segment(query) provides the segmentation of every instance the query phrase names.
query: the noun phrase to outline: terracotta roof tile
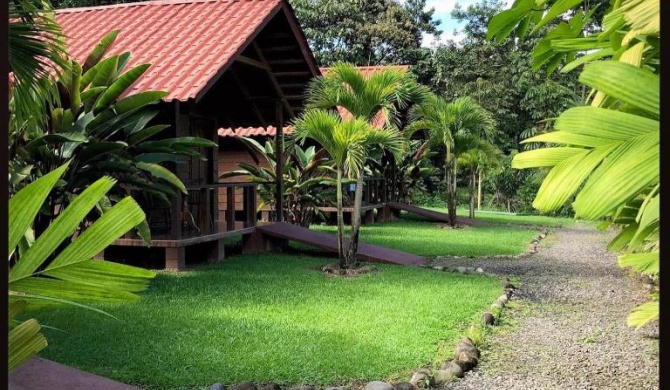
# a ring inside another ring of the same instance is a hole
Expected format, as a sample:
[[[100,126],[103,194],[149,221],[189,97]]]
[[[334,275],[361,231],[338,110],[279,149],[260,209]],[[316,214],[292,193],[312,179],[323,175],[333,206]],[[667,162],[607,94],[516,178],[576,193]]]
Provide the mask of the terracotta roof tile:
[[[221,137],[239,137],[262,136],[276,136],[276,127],[272,126],[268,126],[267,128],[259,127],[240,127],[233,130],[232,128],[222,128],[218,130],[218,135]],[[283,128],[284,134],[292,134],[295,129],[291,126],[287,126]]]
[[[272,17],[282,4],[284,0],[164,0],[81,8],[64,9],[56,11],[56,18],[67,36],[70,55],[82,62],[104,35],[113,30],[121,30],[109,54],[116,54],[128,51],[133,53],[128,66],[151,62],[151,67],[125,94],[131,94],[148,90],[165,90],[171,92],[164,100],[184,100],[196,98],[216,74],[231,62],[247,41],[266,20]]]

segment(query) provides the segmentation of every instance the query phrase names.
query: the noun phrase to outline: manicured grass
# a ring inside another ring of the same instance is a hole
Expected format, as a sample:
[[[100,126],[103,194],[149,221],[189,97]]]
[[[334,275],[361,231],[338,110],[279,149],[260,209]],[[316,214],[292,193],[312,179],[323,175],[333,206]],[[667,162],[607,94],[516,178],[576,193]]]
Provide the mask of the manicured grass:
[[[508,213],[485,211],[475,211],[475,218],[491,223],[508,224],[556,227],[567,227],[571,225],[575,222],[573,218],[559,217],[555,217],[540,215],[519,215]],[[457,209],[457,215],[467,217],[468,215],[468,209]],[[446,208],[430,208],[430,209],[446,213]]]
[[[444,223],[436,223],[425,220],[420,217],[413,218],[403,213],[402,220],[362,226],[360,241],[366,243],[378,245],[427,257],[446,256],[467,256],[514,255],[522,253],[526,250],[531,240],[538,234],[537,230],[500,225],[464,227],[456,229],[446,228]],[[335,234],[337,226],[313,225],[312,229]],[[296,248],[305,249],[308,247],[296,244],[290,244]]]
[[[113,319],[81,309],[59,309],[37,313],[42,323],[65,330],[69,335],[46,329],[50,345],[42,356],[104,376],[153,389],[206,389],[214,382],[229,384],[250,380],[259,383],[273,381],[284,385],[349,383],[354,380],[383,380],[403,376],[406,380],[412,369],[446,360],[470,323],[476,320],[500,292],[500,281],[496,278],[480,275],[463,275],[413,267],[378,265],[380,272],[351,278],[332,278],[312,269],[333,260],[293,255],[268,255],[264,256],[234,256],[219,264],[203,266],[190,271],[175,273],[161,272],[138,302],[114,307],[103,307],[120,320]]]

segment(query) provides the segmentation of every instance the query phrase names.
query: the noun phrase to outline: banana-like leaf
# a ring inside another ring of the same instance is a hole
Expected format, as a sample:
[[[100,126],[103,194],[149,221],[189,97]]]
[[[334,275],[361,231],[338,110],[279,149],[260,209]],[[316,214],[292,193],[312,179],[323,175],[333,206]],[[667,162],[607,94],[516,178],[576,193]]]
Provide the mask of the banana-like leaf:
[[[36,319],[29,319],[10,330],[8,336],[8,358],[9,356],[8,368],[10,372],[19,366],[33,356],[48,346],[47,341],[41,332],[41,327]]]
[[[117,113],[122,114],[127,112],[147,105],[158,101],[170,93],[163,91],[146,91],[135,94],[126,97],[114,104],[114,109]]]
[[[108,86],[112,81],[113,77],[118,65],[118,56],[114,56],[106,59],[100,62],[95,75],[91,83],[92,88],[93,87]],[[82,80],[82,84],[85,82]]]
[[[604,48],[588,54],[582,56],[570,62],[563,67],[560,71],[562,73],[566,73],[578,67],[579,66],[598,59],[605,57],[614,55],[615,51],[610,47]]]
[[[639,108],[654,115],[658,115],[660,111],[660,86],[659,76],[647,70],[628,64],[616,61],[603,61],[588,64],[580,75],[579,81],[607,95]]]
[[[165,129],[171,127],[168,125],[156,125],[154,126],[148,127],[136,132],[129,137],[128,141],[129,145],[135,145],[145,140],[150,137],[159,133]]]
[[[102,86],[100,87],[90,88],[85,91],[81,93],[81,98],[84,104],[84,111],[87,112],[93,111],[92,110],[95,102],[98,98],[108,87]]]
[[[651,321],[659,318],[659,301],[651,301],[653,302],[648,302],[637,307],[631,312],[627,318],[627,322],[628,326],[634,326],[637,330]]]
[[[521,142],[522,144],[540,142],[563,144],[573,146],[579,146],[593,148],[605,145],[612,142],[611,140],[601,138],[601,137],[586,135],[564,131],[553,131],[551,132],[542,134],[525,139]]]
[[[140,162],[153,163],[171,162],[180,163],[184,163],[185,157],[170,153],[144,153],[136,156],[135,160]]]
[[[102,38],[100,42],[96,45],[89,55],[85,61],[83,69],[84,73],[85,72],[97,64],[108,50],[114,42],[120,31],[121,30],[114,30],[109,33]]]
[[[154,177],[162,179],[166,181],[172,185],[177,188],[185,194],[188,193],[182,181],[173,173],[166,168],[161,166],[157,164],[141,162],[136,163],[136,165],[139,168],[150,173]]]
[[[492,17],[489,23],[487,31],[487,39],[495,38],[499,42],[508,36],[531,10],[535,4],[535,0],[521,0],[516,2],[512,8],[501,12]]]
[[[28,185],[10,198],[9,202],[8,223],[10,227],[8,246],[10,253],[13,252],[19,241],[32,224],[44,201],[65,171],[68,167],[70,163],[67,163]]]
[[[28,277],[34,273],[52,253],[54,253],[65,239],[71,236],[88,213],[95,207],[99,200],[103,196],[115,185],[115,181],[109,178],[102,178],[91,185],[72,201],[70,205],[64,210],[60,214],[54,221],[26,252],[21,257],[21,261],[17,262],[11,269],[9,273],[9,284],[22,278]],[[31,202],[39,203],[39,199],[35,200],[30,199]]]
[[[79,133],[59,133],[57,134],[47,134],[39,137],[35,139],[26,145],[26,149],[33,154],[36,150],[36,149],[42,146],[49,144],[71,142],[79,144],[87,142],[88,138],[86,136]]]
[[[96,103],[95,102],[94,113],[107,107],[115,101],[120,96],[138,79],[143,75],[150,66],[150,64],[143,64],[135,67],[122,75],[112,83],[98,99]]]

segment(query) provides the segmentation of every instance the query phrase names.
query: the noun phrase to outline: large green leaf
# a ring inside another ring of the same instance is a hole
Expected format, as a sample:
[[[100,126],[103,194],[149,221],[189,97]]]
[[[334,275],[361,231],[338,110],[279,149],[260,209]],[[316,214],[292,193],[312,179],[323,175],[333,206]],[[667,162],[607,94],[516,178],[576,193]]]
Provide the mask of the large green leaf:
[[[11,253],[25,233],[32,224],[36,216],[48,195],[70,164],[67,163],[28,185],[10,198],[8,207],[9,245],[8,243],[9,252]]]
[[[516,2],[512,8],[501,12],[493,16],[488,24],[487,35],[487,39],[495,38],[499,42],[508,36],[516,27],[523,18],[526,17],[533,7],[535,2],[534,0],[521,0]]]
[[[115,101],[120,96],[135,82],[143,75],[150,66],[150,64],[144,64],[137,66],[122,75],[112,83],[98,99],[96,103],[95,102],[94,112],[99,111],[107,107]]]
[[[65,281],[61,280],[42,277],[31,277],[19,280],[10,284],[10,288],[13,292],[22,293],[28,293],[61,300],[75,302],[85,302],[90,303],[103,301],[107,303],[119,303],[137,300],[139,297],[131,292],[113,288],[103,285],[94,285],[86,283]],[[78,268],[73,266],[67,268]],[[93,278],[97,277],[94,273]]]
[[[605,94],[655,115],[660,112],[660,86],[659,76],[645,69],[639,68],[632,65],[616,61],[602,61],[588,64],[580,75],[579,81]]]
[[[162,91],[145,91],[125,97],[114,104],[114,109],[117,113],[122,114],[140,107],[156,102],[169,94],[168,92]]]
[[[145,218],[144,213],[136,202],[128,196],[116,204],[111,210],[107,211],[54,259],[47,268],[46,271],[57,269],[75,263],[91,259],[124,234],[142,222]]]
[[[614,146],[605,146],[593,150],[583,149],[581,153],[568,158],[558,164],[551,170],[542,183],[533,204],[534,207],[544,212],[548,212],[553,211],[559,208],[576,192],[592,171],[612,150]]]
[[[41,328],[38,322],[34,319],[29,319],[10,330],[8,336],[8,368],[10,372],[16,368],[43,349],[47,347],[47,340],[41,333]]]
[[[574,7],[582,3],[583,0],[557,0],[552,6],[542,19],[542,20],[537,23],[531,32],[533,33],[538,31],[540,28],[560,15],[565,13]]]
[[[553,166],[571,157],[585,152],[584,148],[559,147],[561,148],[548,148],[526,151],[515,155],[512,161],[512,167],[519,169],[539,167],[549,166]]]
[[[84,73],[91,68],[99,62],[114,42],[120,31],[121,30],[114,30],[109,33],[102,38],[100,42],[96,45],[89,55],[85,61],[83,69]]]
[[[610,213],[622,204],[638,194],[646,188],[655,185],[659,179],[659,133],[651,133],[646,135],[640,136],[623,143],[612,152],[607,160],[593,172],[576,198],[573,206],[577,215],[587,219],[596,219]]]
[[[659,122],[655,120],[613,110],[588,106],[570,108],[559,116],[554,125],[554,129],[589,136],[598,137],[607,140],[625,141],[633,137],[658,132],[659,128]]]
[[[108,86],[113,82],[113,78],[117,68],[119,56],[112,56],[100,62],[94,77],[91,83],[91,87]],[[82,82],[83,85],[83,79]]]
[[[618,262],[620,267],[625,268],[630,267],[636,272],[647,275],[657,275],[659,272],[660,258],[658,252],[652,252],[650,253],[630,253],[619,256]]]
[[[648,302],[637,307],[628,315],[627,322],[628,326],[634,326],[638,329],[653,320],[658,319],[659,315],[659,301],[651,301],[653,302]]]
[[[29,276],[39,268],[49,256],[54,253],[65,239],[71,236],[85,217],[96,205],[101,197],[105,195],[115,184],[115,181],[109,178],[102,178],[91,185],[72,201],[68,207],[63,211],[26,252],[22,254],[20,261],[15,264],[11,269],[9,275],[9,282],[11,283],[19,279],[24,278]]]
[[[168,125],[157,125],[148,127],[136,132],[129,137],[128,142],[129,145],[135,145],[142,141],[143,141],[150,137],[159,133],[165,129],[171,127]]]
[[[143,291],[147,286],[150,278],[154,277],[155,273],[145,269],[112,262],[97,260],[88,260],[68,267],[64,267],[44,272],[44,274],[55,277],[59,279],[77,283],[82,285],[98,287],[102,287],[106,289],[133,292]]]
[[[168,182],[172,185],[180,190],[185,194],[188,193],[182,181],[173,173],[166,168],[157,164],[141,162],[139,162],[135,165],[139,168],[150,173],[154,177],[162,179]]]

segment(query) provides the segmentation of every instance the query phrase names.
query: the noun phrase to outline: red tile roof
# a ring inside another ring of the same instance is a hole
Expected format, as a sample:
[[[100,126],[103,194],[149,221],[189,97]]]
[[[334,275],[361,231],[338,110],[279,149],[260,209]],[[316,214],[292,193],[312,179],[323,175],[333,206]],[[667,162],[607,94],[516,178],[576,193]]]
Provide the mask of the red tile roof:
[[[258,127],[237,128],[234,130],[231,128],[222,128],[218,130],[218,135],[221,137],[238,137],[261,136],[276,136],[276,128],[272,126],[266,127],[268,128]],[[372,74],[387,69],[395,69],[405,71],[409,69],[409,65],[388,65],[384,66],[361,66],[356,68],[360,70],[364,77],[368,77]],[[382,127],[384,123],[383,115],[380,111],[373,121],[373,126],[378,127]],[[341,107],[338,107],[338,112],[344,119],[351,115],[347,110]],[[284,134],[291,134],[294,129],[288,126],[283,129]],[[322,75],[326,75],[330,68],[326,67],[322,67],[320,70]]]
[[[267,128],[259,127],[239,127],[234,130],[231,128],[222,128],[218,130],[218,135],[221,137],[239,137],[262,136],[276,136],[276,127],[272,126],[268,126]],[[284,134],[291,134],[294,130],[292,126],[287,126],[283,128]]]
[[[128,51],[133,53],[128,66],[151,62],[151,67],[125,94],[131,94],[148,90],[165,90],[171,92],[164,100],[175,100],[199,99],[217,77],[234,59],[267,21],[279,11],[286,0],[165,0],[92,7],[56,10],[56,18],[67,36],[70,55],[82,62],[104,35],[113,30],[121,30],[109,54],[116,54]]]

